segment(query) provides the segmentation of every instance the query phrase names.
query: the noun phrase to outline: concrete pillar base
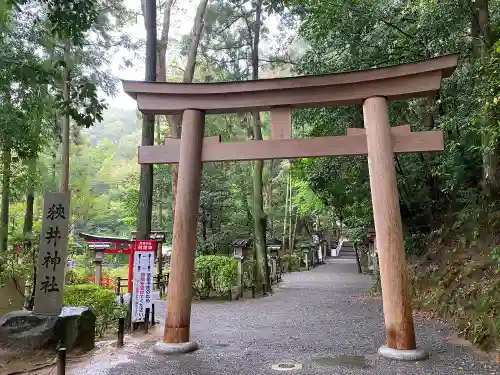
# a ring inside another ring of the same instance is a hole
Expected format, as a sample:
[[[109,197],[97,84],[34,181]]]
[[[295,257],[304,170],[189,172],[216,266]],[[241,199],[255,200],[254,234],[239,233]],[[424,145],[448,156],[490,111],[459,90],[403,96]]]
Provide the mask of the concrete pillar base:
[[[194,351],[198,349],[197,343],[192,341],[184,343],[167,343],[160,341],[154,345],[153,349],[154,353],[166,355],[171,354],[177,354],[188,353]]]
[[[383,357],[390,359],[405,361],[418,361],[427,359],[429,356],[428,352],[422,349],[406,350],[402,350],[390,348],[386,345],[384,345],[379,348],[378,353]]]

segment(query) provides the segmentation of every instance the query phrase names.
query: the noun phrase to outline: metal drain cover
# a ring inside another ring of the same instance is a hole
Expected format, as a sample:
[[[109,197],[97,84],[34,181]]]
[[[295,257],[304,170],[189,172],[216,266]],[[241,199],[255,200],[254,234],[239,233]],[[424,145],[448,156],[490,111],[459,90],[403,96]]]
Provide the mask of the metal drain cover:
[[[302,368],[302,364],[291,362],[283,362],[275,364],[272,365],[272,369],[278,371],[288,371],[301,370]]]

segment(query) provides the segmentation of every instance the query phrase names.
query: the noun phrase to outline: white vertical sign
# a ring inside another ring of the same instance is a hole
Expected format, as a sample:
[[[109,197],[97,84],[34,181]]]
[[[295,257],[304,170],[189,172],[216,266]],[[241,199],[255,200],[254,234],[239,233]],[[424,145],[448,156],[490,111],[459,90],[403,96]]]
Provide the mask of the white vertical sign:
[[[146,308],[151,308],[152,304],[153,274],[154,260],[155,242],[151,240],[136,240],[134,252],[133,275],[133,289],[132,312],[132,322],[140,322],[144,321]]]

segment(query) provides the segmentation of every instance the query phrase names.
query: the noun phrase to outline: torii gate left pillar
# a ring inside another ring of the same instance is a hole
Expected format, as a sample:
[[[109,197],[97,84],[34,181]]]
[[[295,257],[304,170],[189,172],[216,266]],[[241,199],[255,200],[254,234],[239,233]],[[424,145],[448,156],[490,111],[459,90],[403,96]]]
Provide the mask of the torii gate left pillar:
[[[171,267],[168,289],[167,316],[164,337],[165,344],[159,343],[156,348],[160,351],[170,351],[174,348],[180,351],[190,351],[196,349],[196,343],[190,341],[190,321],[194,264],[196,245],[197,225],[201,185],[202,153],[204,130],[204,112],[196,110],[187,110],[183,113],[179,161],[179,170],[177,186],[177,196],[174,220]]]
[[[441,78],[450,75],[457,64],[457,55],[449,55],[412,64],[325,76],[212,84],[156,84],[140,82],[124,82],[125,91],[137,98],[140,111],[149,114],[183,114],[181,139],[165,139],[165,146],[144,146],[139,149],[139,163],[179,163],[178,193],[175,212],[171,275],[168,293],[167,316],[164,341],[156,345],[155,350],[161,353],[185,352],[196,349],[196,344],[190,341],[189,334],[193,273],[196,244],[196,229],[201,180],[201,162],[213,161],[255,160],[346,155],[368,155],[371,191],[380,268],[387,343],[378,350],[380,354],[393,359],[416,360],[426,358],[427,352],[416,349],[415,337],[406,277],[406,264],[393,153],[439,151],[443,149],[443,135],[441,131],[412,132],[409,125],[390,127],[388,119],[388,101],[433,94],[439,89]],[[288,139],[289,130],[278,132],[283,125],[291,126],[288,120],[291,108],[346,105],[344,104],[362,104],[366,129],[347,129],[347,136],[304,139]],[[203,138],[204,113],[231,113],[268,109],[278,122],[270,126],[278,131],[274,140],[221,143],[218,137]]]

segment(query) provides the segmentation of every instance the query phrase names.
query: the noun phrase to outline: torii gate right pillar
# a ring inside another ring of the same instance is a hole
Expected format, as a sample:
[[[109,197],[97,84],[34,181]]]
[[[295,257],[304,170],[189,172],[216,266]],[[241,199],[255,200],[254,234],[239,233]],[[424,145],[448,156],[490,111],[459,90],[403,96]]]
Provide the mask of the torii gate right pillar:
[[[363,104],[364,123],[366,130],[371,193],[376,235],[376,243],[378,251],[383,303],[387,340],[387,345],[380,348],[379,353],[384,356],[396,359],[423,359],[428,356],[425,351],[416,349],[416,345],[411,307],[409,302],[405,255],[393,150],[392,136],[388,118],[388,106],[387,99],[383,97],[372,97],[365,100]]]

